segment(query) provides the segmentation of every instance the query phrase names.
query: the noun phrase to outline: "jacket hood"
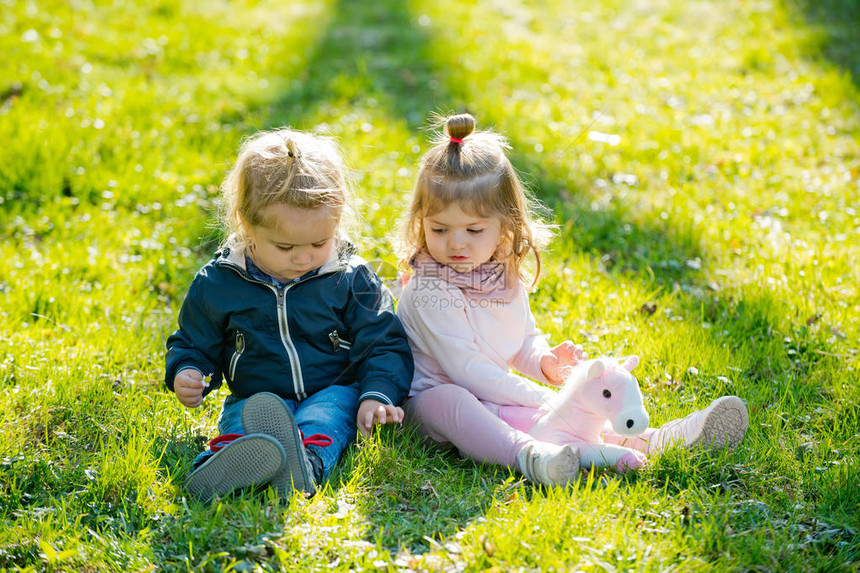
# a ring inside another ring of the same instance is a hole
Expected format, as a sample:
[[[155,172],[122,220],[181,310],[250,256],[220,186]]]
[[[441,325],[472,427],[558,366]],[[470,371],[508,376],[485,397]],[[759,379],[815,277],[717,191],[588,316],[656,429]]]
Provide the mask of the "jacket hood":
[[[215,253],[216,263],[227,263],[247,272],[245,261],[246,242],[240,239],[235,235],[231,235],[222,247]],[[357,249],[348,239],[336,238],[335,247],[329,257],[319,269],[319,274],[324,274],[341,270],[347,266],[351,256],[356,254]]]

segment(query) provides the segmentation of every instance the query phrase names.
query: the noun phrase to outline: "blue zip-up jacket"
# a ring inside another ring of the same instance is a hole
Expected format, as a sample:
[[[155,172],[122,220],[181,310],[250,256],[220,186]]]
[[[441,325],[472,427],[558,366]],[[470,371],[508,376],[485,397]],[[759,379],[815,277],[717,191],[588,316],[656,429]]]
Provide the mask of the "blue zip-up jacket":
[[[284,398],[301,400],[328,386],[358,383],[360,391],[359,402],[370,398],[397,406],[407,395],[413,374],[413,359],[404,329],[394,312],[391,296],[376,274],[347,241],[339,241],[331,256],[316,274],[280,288],[254,278],[245,270],[244,245],[233,241],[217,253],[195,276],[179,314],[179,328],[167,340],[165,383],[171,391],[176,373],[187,368],[194,368],[211,377],[209,392],[226,379],[232,394],[241,398],[263,391],[273,392]]]

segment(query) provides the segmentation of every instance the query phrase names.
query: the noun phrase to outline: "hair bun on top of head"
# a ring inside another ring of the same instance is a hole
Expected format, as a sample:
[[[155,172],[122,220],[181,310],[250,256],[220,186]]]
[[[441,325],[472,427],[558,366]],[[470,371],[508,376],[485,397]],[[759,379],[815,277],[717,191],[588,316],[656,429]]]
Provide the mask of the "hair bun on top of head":
[[[449,137],[452,143],[462,143],[465,138],[474,132],[476,124],[474,117],[471,114],[466,113],[450,116],[446,119],[444,128],[445,132]]]

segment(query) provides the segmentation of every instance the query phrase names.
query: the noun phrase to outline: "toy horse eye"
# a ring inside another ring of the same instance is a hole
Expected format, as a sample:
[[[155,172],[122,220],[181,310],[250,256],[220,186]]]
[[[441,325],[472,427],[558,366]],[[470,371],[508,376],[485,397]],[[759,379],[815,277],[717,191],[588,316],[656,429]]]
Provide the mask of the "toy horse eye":
[[[610,390],[606,389],[603,392],[603,396],[608,399],[609,397],[610,399],[612,395]]]

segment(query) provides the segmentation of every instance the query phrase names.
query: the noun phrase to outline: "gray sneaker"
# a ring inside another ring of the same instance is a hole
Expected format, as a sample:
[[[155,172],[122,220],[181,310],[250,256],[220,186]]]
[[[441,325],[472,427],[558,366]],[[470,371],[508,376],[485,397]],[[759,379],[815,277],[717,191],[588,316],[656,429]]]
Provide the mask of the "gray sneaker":
[[[521,473],[530,481],[548,486],[565,486],[573,482],[577,479],[580,466],[580,449],[568,444],[559,445],[543,442],[533,441],[520,448],[517,454],[517,463]]]
[[[285,496],[293,489],[310,494],[316,493],[312,467],[308,458],[301,435],[293,415],[282,399],[271,393],[263,392],[252,395],[244,404],[241,415],[244,430],[248,433],[265,434],[276,439],[283,448],[286,456],[286,462],[283,467],[271,480],[271,484],[281,496]]]
[[[692,413],[682,418],[668,422],[659,428],[650,440],[652,450],[661,451],[677,444],[690,448],[699,447],[711,449],[733,448],[741,442],[749,426],[748,410],[742,400],[736,396],[724,396],[715,400],[706,408]]]
[[[231,442],[218,451],[189,475],[184,484],[185,489],[193,496],[207,502],[215,495],[225,495],[237,489],[266,484],[284,467],[286,457],[284,449],[278,441],[267,435],[253,434],[243,436]]]

